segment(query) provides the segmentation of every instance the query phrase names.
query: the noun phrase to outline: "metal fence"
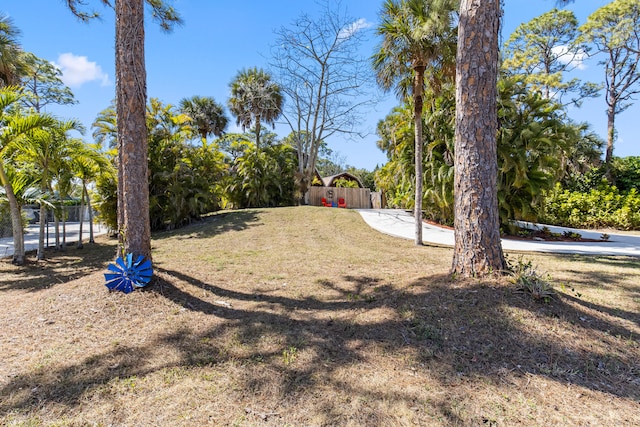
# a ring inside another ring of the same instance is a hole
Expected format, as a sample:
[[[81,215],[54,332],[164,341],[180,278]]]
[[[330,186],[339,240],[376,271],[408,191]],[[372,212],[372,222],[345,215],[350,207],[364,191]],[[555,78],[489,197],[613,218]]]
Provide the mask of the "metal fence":
[[[12,224],[9,209],[7,205],[0,205],[0,238],[11,237],[13,236],[12,229]],[[24,221],[30,224],[38,223],[40,218],[40,211],[39,207],[29,206],[24,206],[22,212]],[[80,206],[64,206],[62,211],[67,222],[79,222],[80,216]],[[51,209],[47,209],[47,222],[52,223],[55,221],[54,213]],[[89,212],[88,207],[84,206],[83,218],[86,222],[89,218]]]
[[[8,237],[12,237],[12,227],[11,220],[8,209],[4,209],[3,207],[0,207],[0,238]]]

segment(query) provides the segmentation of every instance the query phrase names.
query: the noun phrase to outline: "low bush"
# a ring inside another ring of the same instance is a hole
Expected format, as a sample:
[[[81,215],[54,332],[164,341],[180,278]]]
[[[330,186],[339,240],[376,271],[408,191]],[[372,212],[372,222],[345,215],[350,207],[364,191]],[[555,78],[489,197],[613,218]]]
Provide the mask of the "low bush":
[[[510,280],[516,287],[517,292],[530,294],[534,300],[544,302],[550,302],[555,295],[555,291],[550,282],[550,277],[539,272],[536,267],[532,264],[532,261],[524,261],[521,257],[515,265],[510,265],[511,275]]]
[[[640,195],[636,189],[632,188],[626,192],[619,191],[616,187],[602,183],[599,187],[586,192],[563,190],[560,185],[556,185],[555,189],[547,194],[544,203],[543,211],[540,217],[540,222],[558,225],[581,228],[596,228],[607,227],[625,230],[640,230]]]

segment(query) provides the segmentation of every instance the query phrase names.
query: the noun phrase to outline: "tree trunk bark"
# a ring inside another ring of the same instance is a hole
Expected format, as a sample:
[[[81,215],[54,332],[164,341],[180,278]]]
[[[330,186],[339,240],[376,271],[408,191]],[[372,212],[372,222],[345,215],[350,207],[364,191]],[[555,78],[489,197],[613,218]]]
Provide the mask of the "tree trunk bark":
[[[56,250],[61,250],[60,235],[60,215],[62,202],[60,198],[58,198],[58,207],[54,209],[53,213],[54,215],[54,226],[55,246]]]
[[[611,168],[611,164],[613,156],[614,145],[615,135],[615,110],[617,106],[617,101],[610,98],[608,103],[607,116],[607,145],[605,159],[605,175],[608,181],[612,183]]]
[[[120,241],[120,247],[124,253],[131,253],[144,256],[151,260],[151,247],[149,209],[148,166],[148,149],[146,119],[146,78],[144,44],[144,0],[116,0],[116,86],[118,141],[119,149],[118,221]]]
[[[83,191],[81,192],[80,209],[78,213],[79,225],[79,229],[77,245],[77,249],[82,249],[83,247],[82,236],[83,238],[83,225],[84,217],[83,219],[84,201],[85,196],[84,193],[84,181],[83,183]]]
[[[89,218],[89,243],[95,243],[94,237],[93,216],[91,203],[89,194],[86,185],[84,185],[84,191],[87,203],[87,209]]]
[[[425,65],[419,65],[415,67],[413,95],[414,101],[414,116],[415,173],[415,197],[414,202],[415,238],[415,245],[423,245],[422,232],[423,228],[422,223],[423,180],[423,129],[422,124],[423,102],[423,90]]]
[[[256,147],[258,151],[260,148],[260,135],[261,127],[260,118],[259,115],[256,119],[255,132],[256,130]]]
[[[39,230],[39,234],[37,254],[36,259],[39,260],[45,260],[44,248],[45,250],[45,228],[47,225],[47,208],[45,204],[41,202],[40,207]]]
[[[67,243],[66,240],[66,214],[67,216],[66,207],[65,209],[62,221],[62,245],[63,250],[66,250]]]
[[[6,196],[8,200],[10,209],[14,247],[14,251],[12,261],[14,264],[23,265],[25,256],[24,235],[22,225],[21,210],[14,193],[11,183],[10,183],[0,159],[0,182],[4,187]]]
[[[506,265],[501,246],[497,194],[497,106],[498,42],[500,14],[500,0],[461,0],[456,73],[456,104],[454,206],[455,211],[454,226],[455,245],[451,274],[464,277],[470,277],[503,271]]]

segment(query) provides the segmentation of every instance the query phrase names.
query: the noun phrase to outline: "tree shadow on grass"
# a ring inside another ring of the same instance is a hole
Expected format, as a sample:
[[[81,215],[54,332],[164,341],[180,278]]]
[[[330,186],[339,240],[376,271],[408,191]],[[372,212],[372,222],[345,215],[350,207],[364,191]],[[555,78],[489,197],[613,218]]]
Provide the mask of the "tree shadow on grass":
[[[600,256],[570,254],[566,255],[560,254],[550,254],[550,256],[563,263],[564,270],[571,275],[573,281],[587,286],[600,287],[604,284],[609,284],[618,282],[619,274],[614,272],[601,271],[586,271],[575,268],[571,268],[573,264],[587,263],[605,267],[626,268],[636,269],[640,272],[640,258],[630,257]]]
[[[181,239],[200,238],[206,238],[232,231],[240,231],[245,230],[251,227],[262,225],[259,221],[258,211],[250,209],[245,210],[227,211],[221,211],[205,217],[201,220],[175,230],[163,232],[154,233],[153,239],[161,240],[167,238],[176,236]]]
[[[574,269],[565,267],[565,272],[571,276],[571,278],[567,284],[571,286],[579,285],[591,288],[603,289],[604,288],[615,285],[619,280],[619,273],[600,271],[587,271]],[[640,262],[635,266],[640,269]]]
[[[166,368],[213,367],[232,362],[242,364],[243,370],[237,386],[249,393],[268,395],[273,399],[291,405],[306,403],[316,387],[357,398],[401,403],[411,406],[428,406],[451,424],[482,423],[482,418],[460,420],[453,403],[444,398],[434,402],[407,390],[371,388],[358,379],[346,380],[337,373],[378,362],[370,355],[404,353],[406,357],[394,376],[410,370],[445,385],[451,383],[452,378],[498,384],[507,376],[535,375],[628,399],[640,400],[640,378],[638,352],[633,347],[601,350],[590,345],[613,339],[617,334],[637,341],[640,336],[614,319],[631,320],[628,312],[607,312],[613,319],[592,316],[592,311],[600,308],[561,294],[550,304],[535,303],[529,296],[514,293],[512,288],[488,280],[453,284],[447,275],[435,275],[417,279],[403,290],[374,276],[348,276],[318,282],[319,288],[331,290],[331,298],[296,298],[263,293],[251,294],[204,282],[179,271],[159,269],[157,281],[151,291],[180,308],[211,317],[211,325],[204,328],[184,326],[149,339],[144,344],[108,350],[88,357],[78,364],[56,369],[35,369],[12,378],[0,391],[0,396],[11,396],[0,403],[0,413],[34,411],[46,401],[73,407],[80,405],[83,397],[116,378],[142,377]],[[320,410],[339,425],[345,412],[332,400],[321,400]],[[168,347],[179,354],[178,362],[150,365],[144,361],[158,358]],[[576,343],[553,334],[554,328],[563,328],[590,342]],[[386,415],[370,406],[360,420],[382,420]],[[304,358],[304,363],[295,363],[296,354]]]
[[[562,261],[564,273],[570,277],[566,283],[560,283],[563,288],[568,288],[577,296],[576,301],[588,306],[596,306],[580,299],[582,287],[607,291],[615,288],[617,292],[627,296],[632,300],[640,303],[640,286],[636,286],[640,279],[640,258],[628,257],[594,256],[572,255],[552,255]],[[621,277],[620,268],[628,269],[637,272],[636,276],[637,280],[631,280],[627,277]],[[599,304],[595,309],[613,314],[621,309],[612,309]],[[592,264],[598,266],[598,269],[588,270],[582,269],[578,266],[574,266],[573,264]],[[638,324],[638,315],[629,312],[627,318]]]
[[[594,311],[598,313],[605,313],[613,317],[627,320],[634,323],[638,326],[640,326],[640,313],[618,308],[613,308],[592,302],[584,300],[576,296],[566,293],[562,293],[563,299],[569,302],[580,305],[586,308]],[[634,335],[629,331],[620,331],[632,335]]]
[[[74,247],[67,248],[63,251],[47,251],[45,260],[37,261],[31,257],[27,257],[27,262],[22,266],[13,265],[10,258],[0,259],[0,292],[6,290],[21,290],[36,291],[83,277],[96,271],[102,270],[115,259],[117,241],[113,239],[106,240],[105,236],[105,243],[85,244],[84,250],[78,250]],[[257,211],[253,210],[220,212],[205,218],[201,221],[173,231],[154,233],[153,240],[160,240],[175,236],[181,239],[204,238],[222,234],[226,232],[244,230],[248,228],[261,225]],[[82,268],[77,267],[81,262]]]
[[[80,278],[100,270],[106,269],[107,264],[113,260],[115,256],[116,240],[105,239],[99,243],[86,243],[84,249],[79,250],[74,247],[67,248],[63,251],[47,251],[45,260],[37,261],[32,258],[28,258],[26,263],[21,266],[13,265],[10,259],[0,259],[0,292],[12,290],[26,290],[32,292],[46,289],[52,286]]]

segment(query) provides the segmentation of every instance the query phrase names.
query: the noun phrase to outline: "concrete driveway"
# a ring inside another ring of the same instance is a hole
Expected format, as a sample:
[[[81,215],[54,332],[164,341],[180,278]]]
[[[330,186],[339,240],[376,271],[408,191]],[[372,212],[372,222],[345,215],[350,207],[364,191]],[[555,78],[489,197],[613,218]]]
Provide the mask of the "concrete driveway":
[[[603,255],[640,256],[640,236],[609,233],[610,237],[608,241],[586,242],[566,242],[502,239],[503,249],[509,251],[519,251]],[[414,229],[415,225],[412,213],[404,210],[394,209],[371,209],[358,211],[366,223],[373,228],[381,232],[392,236],[411,240],[415,238]],[[454,235],[452,230],[423,223],[423,242],[449,246],[454,246]],[[581,234],[583,238],[599,240],[602,233],[591,231],[552,226],[546,226],[553,232],[573,231]],[[523,223],[523,225],[543,227],[545,225],[539,225]]]

